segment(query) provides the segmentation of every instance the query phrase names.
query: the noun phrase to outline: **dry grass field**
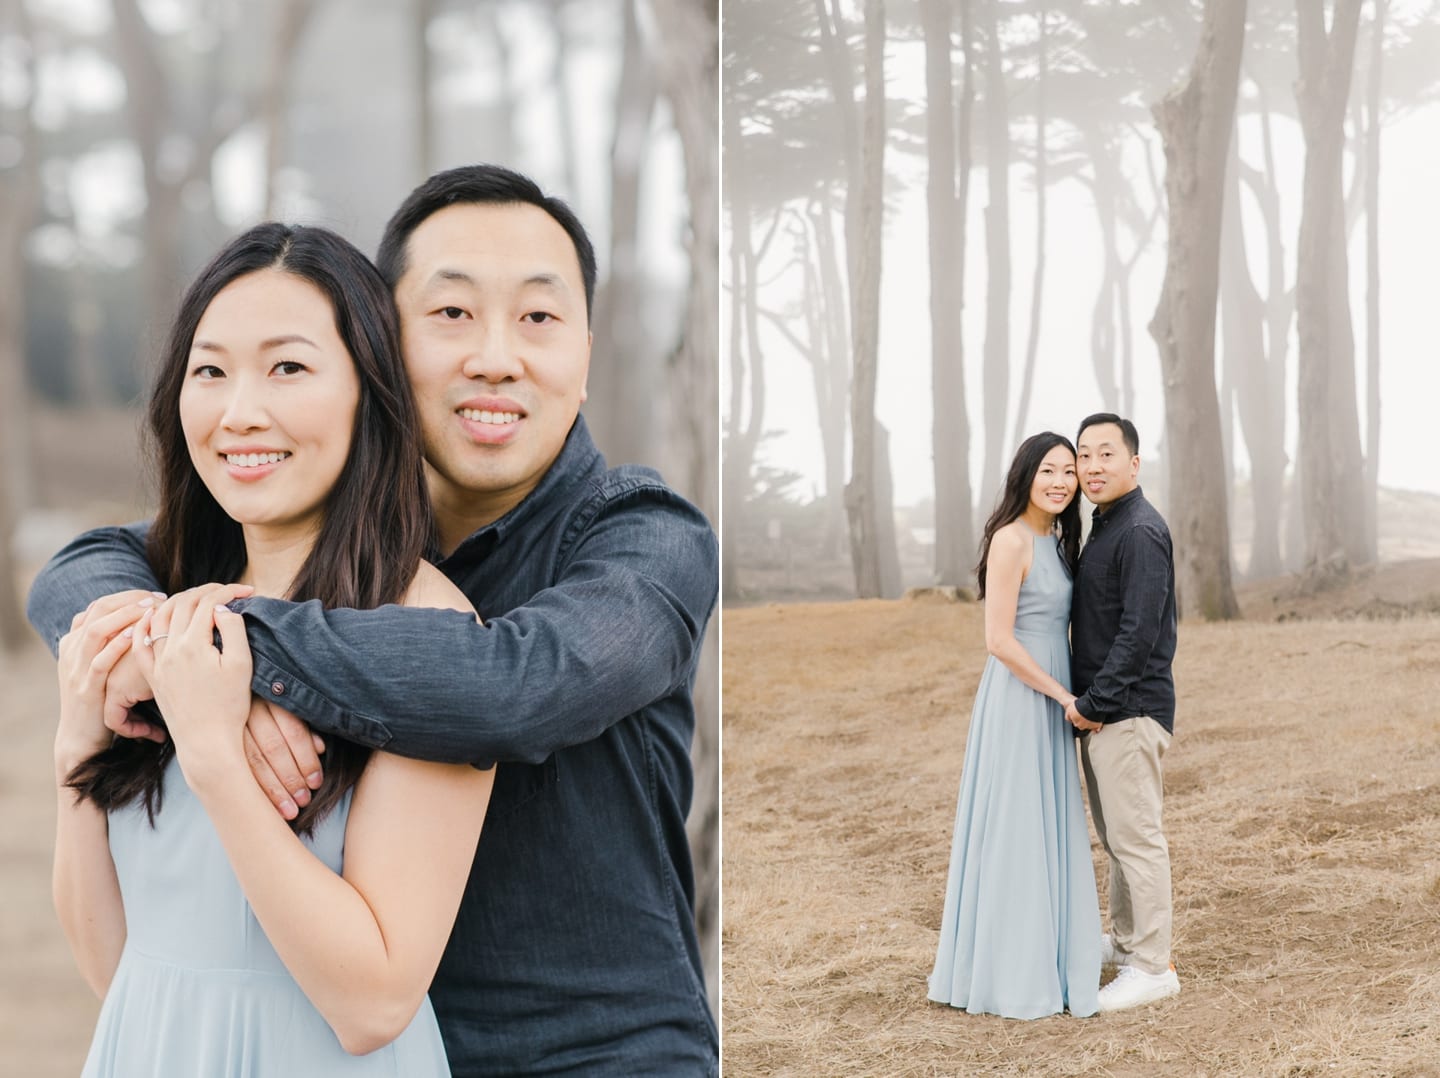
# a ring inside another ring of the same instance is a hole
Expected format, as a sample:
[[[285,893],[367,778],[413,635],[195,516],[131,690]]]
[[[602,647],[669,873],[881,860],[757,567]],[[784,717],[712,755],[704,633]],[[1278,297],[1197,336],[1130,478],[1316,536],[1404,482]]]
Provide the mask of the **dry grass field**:
[[[984,660],[980,606],[936,601],[873,601],[726,609],[724,620],[723,1060],[727,1076],[830,1076],[1048,1075],[1122,1078],[1360,1076],[1415,1078],[1440,1074],[1440,618],[1294,620],[1393,609],[1381,587],[1402,573],[1394,603],[1423,611],[1419,596],[1440,590],[1432,563],[1325,596],[1295,596],[1283,585],[1250,590],[1245,602],[1255,620],[1223,625],[1183,624],[1176,667],[1179,696],[1176,737],[1166,761],[1166,818],[1174,869],[1175,958],[1184,989],[1179,997],[1139,1010],[1081,1020],[1061,1016],[1028,1023],[973,1015],[926,1001],[970,706]]]

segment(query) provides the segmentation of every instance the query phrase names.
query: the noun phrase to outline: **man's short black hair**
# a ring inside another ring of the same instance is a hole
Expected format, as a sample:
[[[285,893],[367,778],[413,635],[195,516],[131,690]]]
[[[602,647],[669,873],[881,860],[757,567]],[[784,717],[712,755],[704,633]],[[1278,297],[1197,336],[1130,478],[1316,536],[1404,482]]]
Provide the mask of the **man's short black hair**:
[[[585,291],[587,322],[592,307],[596,276],[596,264],[593,246],[583,226],[568,205],[560,199],[546,195],[532,179],[499,165],[481,164],[460,167],[436,173],[410,193],[386,225],[375,260],[382,275],[393,291],[407,268],[407,242],[414,230],[431,215],[453,204],[507,204],[528,203],[543,209],[566,231],[575,247]]]
[[[1081,422],[1076,437],[1077,446],[1086,429],[1094,425],[1115,424],[1121,429],[1123,440],[1131,457],[1138,456],[1139,450],[1138,432],[1131,421],[1113,413],[1103,412],[1090,415]]]

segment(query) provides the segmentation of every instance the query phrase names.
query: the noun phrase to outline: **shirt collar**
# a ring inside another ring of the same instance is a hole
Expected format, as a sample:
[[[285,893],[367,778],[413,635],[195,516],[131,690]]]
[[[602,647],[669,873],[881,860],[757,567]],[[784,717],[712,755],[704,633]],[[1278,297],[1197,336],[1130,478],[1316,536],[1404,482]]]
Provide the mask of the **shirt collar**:
[[[1108,511],[1102,513],[1100,506],[1092,510],[1092,528],[1104,526],[1121,514],[1136,502],[1143,499],[1142,489],[1138,484],[1132,491],[1128,492],[1112,503]]]
[[[485,540],[491,548],[556,499],[568,496],[570,488],[598,468],[604,468],[603,459],[590,434],[584,416],[578,414],[558,456],[533,490],[515,507],[499,519],[477,530],[460,543],[452,554],[452,558],[477,543]]]

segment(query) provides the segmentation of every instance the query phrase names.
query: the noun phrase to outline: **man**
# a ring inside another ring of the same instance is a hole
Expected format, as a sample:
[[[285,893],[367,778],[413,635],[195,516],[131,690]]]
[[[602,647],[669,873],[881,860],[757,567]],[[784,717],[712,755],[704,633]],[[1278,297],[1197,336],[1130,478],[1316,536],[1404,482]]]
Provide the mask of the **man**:
[[[692,690],[704,631],[718,591],[716,541],[706,519],[646,468],[607,469],[577,411],[586,394],[595,263],[591,243],[570,209],[508,169],[475,165],[438,174],[412,193],[388,224],[377,259],[400,307],[404,357],[417,398],[440,543],[437,564],[462,588],[484,618],[393,607],[361,612],[255,598],[241,603],[254,656],[254,693],[299,715],[318,730],[422,759],[501,764],[466,894],[431,991],[454,1074],[712,1075],[717,1073],[717,1034],[707,1002],[693,919],[693,879],[684,824],[691,797]],[[156,586],[144,558],[144,525],[83,535],[53,559],[31,591],[30,618],[53,648],[75,612],[99,595]],[[269,759],[252,761],[276,804],[290,817],[320,779],[309,734],[257,706],[249,730]]]
[[[1092,530],[1079,559],[1072,598],[1072,672],[1076,697],[1065,716],[1082,731],[1081,753],[1093,821],[1111,864],[1109,895],[1112,934],[1102,937],[1102,962],[1121,966],[1117,977],[1099,992],[1099,1011],[1122,1010],[1173,995],[1181,990],[1170,956],[1172,915],[1169,855],[1161,824],[1163,794],[1161,762],[1172,737],[1175,695],[1171,666],[1177,638],[1177,611],[1171,538],[1166,524],[1139,489],[1138,436],[1133,423],[1109,412],[1086,417],[1077,436],[1077,465],[1085,495],[1095,506]]]

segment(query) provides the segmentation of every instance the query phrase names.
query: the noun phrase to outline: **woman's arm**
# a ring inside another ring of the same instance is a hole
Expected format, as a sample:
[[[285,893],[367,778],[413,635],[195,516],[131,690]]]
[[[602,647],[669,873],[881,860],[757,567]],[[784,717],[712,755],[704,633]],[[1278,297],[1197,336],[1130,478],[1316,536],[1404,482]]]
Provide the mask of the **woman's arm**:
[[[999,529],[993,536],[987,562],[985,612],[985,634],[987,651],[998,659],[1022,682],[1036,691],[1055,700],[1065,708],[1076,698],[1060,682],[1042,668],[1013,634],[1020,587],[1033,559],[1033,541],[1021,521],[1022,531],[1013,524]]]
[[[419,1007],[444,950],[465,887],[494,775],[463,765],[428,764],[377,752],[356,787],[347,826],[343,874],[336,876],[292,833],[254,781],[241,742],[249,697],[250,665],[242,617],[208,603],[204,588],[198,597],[175,605],[166,640],[156,643],[152,680],[186,778],[211,817],[247,899],[282,961],[349,1051],[360,1055],[383,1046],[404,1030]],[[210,644],[211,625],[220,628],[224,654]]]
[[[112,667],[130,648],[135,625],[147,608],[138,604],[148,598],[142,591],[102,599],[74,618],[71,631],[58,641],[58,669],[60,684],[60,718],[53,747],[58,805],[52,889],[58,917],[83,978],[102,999],[114,975],[126,937],[126,925],[118,880],[109,847],[107,814],[91,801],[80,801],[66,782],[73,768],[110,744],[111,737],[102,720],[105,684]]]

